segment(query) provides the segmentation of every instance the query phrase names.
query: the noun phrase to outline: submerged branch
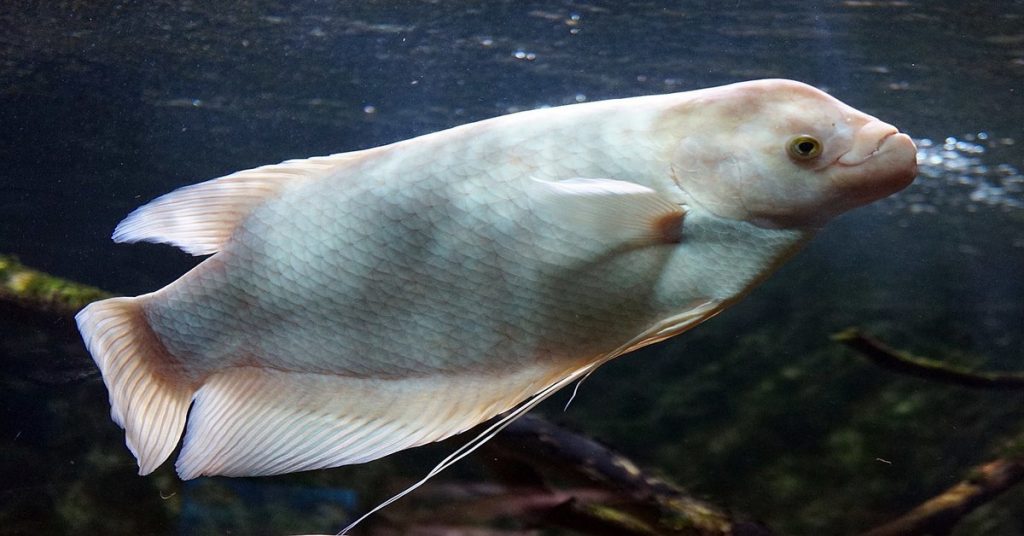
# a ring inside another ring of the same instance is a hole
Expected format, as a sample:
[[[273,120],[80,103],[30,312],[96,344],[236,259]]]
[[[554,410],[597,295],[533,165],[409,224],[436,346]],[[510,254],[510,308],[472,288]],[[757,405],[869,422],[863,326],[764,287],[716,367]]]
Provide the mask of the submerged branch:
[[[109,297],[108,293],[97,288],[50,275],[24,266],[14,256],[0,255],[0,303],[35,312],[71,316],[90,302]]]
[[[938,495],[928,500],[895,520],[865,532],[862,536],[908,536],[948,534],[961,519],[980,506],[988,502],[998,495],[1024,480],[1024,458],[999,458],[976,467],[969,472],[969,476]]]
[[[833,340],[837,341],[858,352],[878,366],[900,373],[920,378],[949,384],[982,389],[1003,390],[1017,390],[1024,389],[1024,373],[992,373],[971,371],[965,368],[931,359],[915,356],[906,352],[896,350],[855,328],[849,328],[832,336]]]
[[[532,415],[524,415],[481,448],[475,459],[488,465],[495,476],[494,481],[428,484],[419,490],[417,500],[394,504],[379,517],[369,521],[367,533],[376,536],[436,536],[442,534],[477,534],[483,527],[510,526],[534,535],[532,530],[555,527],[593,536],[770,536],[771,532],[762,525],[741,519],[718,507],[697,499],[675,486],[646,474],[628,459],[593,440]]]
[[[949,534],[965,516],[1007,490],[1024,480],[1024,456],[1020,455],[1022,445],[1016,445],[1006,457],[998,458],[973,468],[965,479],[894,520],[866,532],[861,536],[908,536]],[[855,328],[850,328],[832,336],[832,339],[858,352],[877,365],[899,373],[948,384],[991,390],[1024,390],[1024,374],[1016,373],[1001,374],[970,371],[964,368],[896,350]]]
[[[569,481],[572,485],[599,493],[590,497],[580,495],[554,505],[542,513],[542,518],[549,523],[590,534],[686,535],[768,535],[770,530],[758,524],[737,519],[717,507],[693,497],[677,487],[645,473],[630,460],[593,440],[560,427],[538,417],[526,415],[512,424],[489,445],[488,451],[499,455],[506,474],[505,480],[514,483],[543,482],[546,487],[553,481]],[[508,471],[509,458],[524,467],[516,471]]]

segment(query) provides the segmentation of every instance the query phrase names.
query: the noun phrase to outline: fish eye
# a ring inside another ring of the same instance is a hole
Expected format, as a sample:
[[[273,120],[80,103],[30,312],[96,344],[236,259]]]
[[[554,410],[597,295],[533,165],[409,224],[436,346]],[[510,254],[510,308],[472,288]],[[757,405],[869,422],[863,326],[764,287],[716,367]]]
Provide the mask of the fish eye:
[[[787,152],[793,159],[804,161],[812,159],[820,155],[823,149],[820,141],[814,137],[809,135],[798,135],[791,139],[787,145]]]

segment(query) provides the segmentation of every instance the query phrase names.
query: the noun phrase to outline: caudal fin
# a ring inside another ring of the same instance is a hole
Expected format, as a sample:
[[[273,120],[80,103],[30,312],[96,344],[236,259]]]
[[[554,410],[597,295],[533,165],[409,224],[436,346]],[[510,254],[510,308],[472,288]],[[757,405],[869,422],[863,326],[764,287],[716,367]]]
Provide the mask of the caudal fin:
[[[141,475],[149,474],[165,461],[177,444],[182,433],[194,389],[173,366],[173,361],[146,321],[138,298],[113,298],[90,304],[76,315],[77,324],[89,351],[100,370],[109,394],[112,419],[126,431],[126,444],[137,459]]]

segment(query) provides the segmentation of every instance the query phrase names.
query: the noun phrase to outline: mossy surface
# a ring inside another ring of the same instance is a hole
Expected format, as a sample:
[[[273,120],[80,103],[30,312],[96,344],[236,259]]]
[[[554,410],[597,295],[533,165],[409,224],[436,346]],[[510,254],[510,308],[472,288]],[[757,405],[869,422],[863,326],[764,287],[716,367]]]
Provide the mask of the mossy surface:
[[[44,273],[27,267],[20,263],[15,256],[7,255],[0,255],[0,298],[10,301],[23,303],[35,310],[41,310],[64,314],[72,314],[91,302],[112,296],[111,294],[92,286],[86,285]]]

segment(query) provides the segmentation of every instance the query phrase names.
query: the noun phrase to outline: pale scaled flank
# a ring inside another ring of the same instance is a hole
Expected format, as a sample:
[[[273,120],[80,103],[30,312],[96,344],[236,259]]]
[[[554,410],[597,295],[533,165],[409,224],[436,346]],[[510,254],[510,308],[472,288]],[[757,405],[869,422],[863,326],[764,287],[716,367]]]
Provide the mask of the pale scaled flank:
[[[112,419],[126,430],[126,441],[145,475],[163,463],[186,433],[176,468],[183,479],[204,475],[268,475],[362,462],[456,434],[509,409],[547,395],[611,358],[687,330],[734,302],[775,269],[832,216],[903,189],[916,175],[915,145],[896,129],[807,85],[785,80],[762,80],[684,93],[605,101],[525,112],[470,124],[378,148],[256,168],[174,191],[136,210],[115,229],[114,240],[166,242],[208,259],[173,283],[151,294],[95,302],[77,315],[79,328],[109,390]]]

